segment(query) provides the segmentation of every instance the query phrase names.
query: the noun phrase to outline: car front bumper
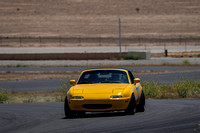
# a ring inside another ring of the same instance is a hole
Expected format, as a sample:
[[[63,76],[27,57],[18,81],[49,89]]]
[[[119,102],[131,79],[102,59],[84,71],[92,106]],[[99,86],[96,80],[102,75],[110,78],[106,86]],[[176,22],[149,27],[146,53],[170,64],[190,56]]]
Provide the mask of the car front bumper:
[[[71,99],[68,101],[70,109],[74,111],[84,111],[88,112],[99,111],[108,111],[123,110],[127,108],[130,100],[130,98],[120,98],[116,99],[104,99],[98,100],[94,99],[96,100],[88,99],[90,100],[84,99]]]

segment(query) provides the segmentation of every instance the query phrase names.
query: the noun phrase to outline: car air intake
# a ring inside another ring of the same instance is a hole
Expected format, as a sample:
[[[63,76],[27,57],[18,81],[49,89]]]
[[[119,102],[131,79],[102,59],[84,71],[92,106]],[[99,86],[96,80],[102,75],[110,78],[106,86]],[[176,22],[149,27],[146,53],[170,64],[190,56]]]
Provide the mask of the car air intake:
[[[106,109],[112,107],[112,104],[84,104],[83,107],[87,109]]]

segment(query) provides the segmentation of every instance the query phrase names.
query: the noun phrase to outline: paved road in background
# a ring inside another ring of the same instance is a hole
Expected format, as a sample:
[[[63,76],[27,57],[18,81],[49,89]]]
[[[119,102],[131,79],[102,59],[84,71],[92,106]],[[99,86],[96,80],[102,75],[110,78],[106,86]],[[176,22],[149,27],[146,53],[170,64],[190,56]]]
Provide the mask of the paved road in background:
[[[45,73],[50,72],[54,73],[59,72],[59,73],[66,72],[81,72],[83,70],[88,69],[88,67],[0,67],[0,73],[6,73],[10,72],[21,73],[27,72],[32,73]],[[200,67],[198,66],[136,66],[132,67],[122,67],[131,71],[140,72],[153,72],[162,71],[166,72],[168,71],[172,71],[183,70],[181,71],[188,70],[200,70]]]
[[[115,66],[134,65],[150,65],[148,66],[155,65],[165,65],[169,64],[180,65],[185,65],[184,63],[185,61],[189,63],[187,64],[191,64],[196,65],[196,64],[200,65],[200,58],[173,58],[167,57],[169,58],[163,57],[159,58],[151,58],[148,60],[77,60],[79,61],[73,60],[43,60],[31,61],[9,60],[11,61],[5,60],[0,60],[0,66],[9,66],[13,65],[14,66],[18,66],[23,65],[21,66],[31,65],[44,66],[42,65],[53,66],[57,66],[61,65],[66,66],[106,66]]]
[[[0,84],[0,88],[6,89],[9,91],[15,92],[19,92],[38,91],[49,91],[59,89],[62,82],[66,82],[70,79],[51,79],[47,80],[35,80],[17,81],[1,81]],[[170,84],[174,83],[178,80],[187,80],[185,79],[194,80],[200,80],[200,72],[187,72],[183,73],[174,73],[158,74],[140,75],[135,75],[135,77],[141,78],[141,82],[146,81],[153,81],[151,80],[158,82],[165,82],[166,84]]]
[[[200,108],[199,99],[187,99],[165,100],[156,100],[150,99],[146,101],[146,108],[145,112],[136,113],[135,115],[126,115],[122,112],[87,113],[84,117],[80,118],[69,119],[65,119],[64,112],[64,103],[41,103],[7,104],[0,104],[0,132],[5,133],[47,133],[51,132],[66,133],[78,132],[89,133],[95,133],[104,132],[109,133],[113,132],[118,133],[124,132],[129,133],[173,133],[177,132],[184,133],[200,133],[200,126],[197,124],[200,124]]]
[[[4,54],[25,53],[98,53],[115,52],[119,52],[119,47],[113,46],[109,46],[93,47],[89,47],[85,46],[87,47],[23,47],[19,48],[9,47],[1,47],[0,52],[0,54]],[[170,52],[180,52],[199,51],[200,49],[200,45],[192,46],[190,45],[185,47],[185,45],[177,45],[172,46],[133,46],[122,46],[122,52],[135,51],[149,51],[152,53],[164,53],[165,49],[167,49],[169,53]]]

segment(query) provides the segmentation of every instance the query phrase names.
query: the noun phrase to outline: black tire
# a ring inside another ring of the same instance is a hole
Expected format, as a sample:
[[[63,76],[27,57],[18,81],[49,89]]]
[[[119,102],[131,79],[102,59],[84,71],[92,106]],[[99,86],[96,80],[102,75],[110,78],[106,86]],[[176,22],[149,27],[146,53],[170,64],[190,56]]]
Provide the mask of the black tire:
[[[134,115],[135,113],[136,105],[135,101],[135,97],[134,94],[132,94],[131,99],[127,108],[125,111],[126,114],[130,115]]]
[[[86,112],[83,112],[79,111],[81,112],[76,112],[78,118],[79,117],[84,117],[85,113]]]
[[[145,97],[143,91],[142,92],[139,104],[136,106],[136,111],[139,112],[144,112],[145,110]]]
[[[64,110],[66,118],[73,118],[75,115],[74,111],[71,110],[68,103],[67,96],[65,99],[64,106]]]

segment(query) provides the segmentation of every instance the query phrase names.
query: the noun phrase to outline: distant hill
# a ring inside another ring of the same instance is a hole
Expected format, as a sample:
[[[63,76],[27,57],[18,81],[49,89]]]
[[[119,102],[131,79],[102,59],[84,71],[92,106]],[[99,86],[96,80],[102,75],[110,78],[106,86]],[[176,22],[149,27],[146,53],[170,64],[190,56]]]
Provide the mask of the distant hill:
[[[200,36],[200,0],[0,0],[0,36],[7,37],[84,37],[118,37],[118,19],[120,16],[122,23],[122,37],[130,37],[139,36],[144,37],[153,36],[157,37],[162,36],[172,37],[185,36]]]

